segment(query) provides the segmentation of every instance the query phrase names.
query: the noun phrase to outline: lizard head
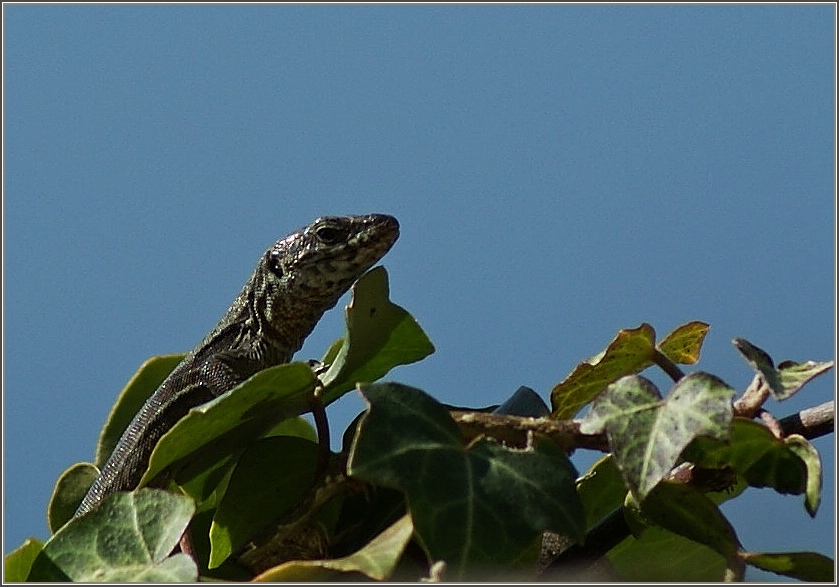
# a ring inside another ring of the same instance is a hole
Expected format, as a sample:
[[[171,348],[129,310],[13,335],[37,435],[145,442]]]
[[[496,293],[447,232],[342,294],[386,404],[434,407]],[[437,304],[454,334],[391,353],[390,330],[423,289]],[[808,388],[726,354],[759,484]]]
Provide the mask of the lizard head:
[[[363,216],[333,217],[321,217],[309,225],[276,242],[265,254],[263,261],[266,269],[278,282],[286,286],[288,294],[298,293],[304,296],[329,297],[342,295],[353,282],[383,257],[399,236],[399,226],[396,219],[387,215],[374,214]]]
[[[294,333],[294,338],[307,335],[325,311],[331,308],[359,277],[383,257],[399,237],[399,222],[390,215],[372,214],[363,216],[322,217],[275,243],[263,255],[252,279],[252,315],[267,336],[270,330],[282,335]],[[297,342],[288,340],[293,346]]]

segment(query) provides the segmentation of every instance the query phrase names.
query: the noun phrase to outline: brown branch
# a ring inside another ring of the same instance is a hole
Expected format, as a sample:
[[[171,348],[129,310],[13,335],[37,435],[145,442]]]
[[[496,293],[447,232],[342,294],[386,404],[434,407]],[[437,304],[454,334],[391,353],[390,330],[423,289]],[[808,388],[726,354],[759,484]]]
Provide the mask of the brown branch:
[[[753,418],[758,412],[770,396],[771,392],[770,388],[763,375],[757,373],[741,397],[734,402],[734,409],[735,415],[748,418]]]
[[[608,452],[609,448],[605,434],[588,435],[580,433],[578,420],[554,420],[546,418],[537,418],[457,410],[450,413],[468,442],[480,435],[489,436],[512,446],[521,447],[527,446],[527,434],[534,432],[550,437],[563,450],[569,453],[578,448],[583,448]]]
[[[782,418],[779,422],[785,435],[798,434],[809,440],[829,434],[834,432],[834,412],[835,410],[834,401],[829,401],[821,405],[805,409],[798,413]]]
[[[460,428],[466,439],[470,441],[480,435],[489,436],[513,446],[522,447],[527,446],[527,436],[529,432],[535,432],[550,437],[566,452],[570,453],[579,448],[609,452],[610,448],[605,434],[581,434],[579,420],[554,420],[546,418],[533,418],[471,411],[455,410],[450,413]],[[784,436],[799,434],[808,439],[820,437],[834,432],[834,401],[815,407],[806,409],[777,421]]]

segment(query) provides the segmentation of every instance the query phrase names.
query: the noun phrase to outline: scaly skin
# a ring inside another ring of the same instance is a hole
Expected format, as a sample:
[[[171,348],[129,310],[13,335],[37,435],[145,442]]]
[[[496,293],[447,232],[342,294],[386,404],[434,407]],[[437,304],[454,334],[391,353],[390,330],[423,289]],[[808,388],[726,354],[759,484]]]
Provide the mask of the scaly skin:
[[[129,425],[75,513],[76,517],[87,513],[113,492],[135,489],[147,467],[150,455],[159,439],[191,409],[223,394],[261,370],[289,361],[315,326],[325,311],[333,307],[354,281],[381,259],[399,237],[399,225],[395,218],[384,214],[348,217],[324,217],[278,241],[264,253],[251,277],[219,323],[179,364],[145,403]]]

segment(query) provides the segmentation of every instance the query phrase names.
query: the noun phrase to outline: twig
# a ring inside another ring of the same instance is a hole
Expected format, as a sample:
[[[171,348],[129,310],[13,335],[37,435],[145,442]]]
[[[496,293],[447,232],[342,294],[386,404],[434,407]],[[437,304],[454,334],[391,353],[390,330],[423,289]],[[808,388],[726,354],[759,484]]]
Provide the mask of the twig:
[[[605,433],[595,434],[581,434],[579,420],[553,420],[546,418],[535,418],[457,410],[450,413],[459,426],[466,439],[470,441],[480,435],[488,436],[513,446],[522,447],[527,446],[527,432],[536,432],[551,438],[566,452],[570,453],[577,449],[588,449],[609,452],[610,448]],[[806,409],[777,421],[783,436],[795,433],[811,439],[829,434],[834,431],[834,402],[830,401],[819,406]]]
[[[779,423],[786,436],[793,434],[798,434],[809,440],[823,436],[834,432],[834,418],[835,410],[834,401],[830,401],[817,406],[806,409],[781,419]]]
[[[763,375],[757,373],[741,397],[734,402],[734,409],[735,415],[749,418],[753,418],[758,412],[769,397],[771,392],[770,388]]]
[[[553,420],[546,418],[537,418],[458,410],[450,412],[468,442],[480,435],[489,436],[512,446],[523,447],[527,446],[527,432],[536,432],[549,437],[561,448],[569,453],[578,448],[597,450],[608,452],[609,448],[605,434],[582,434],[579,429],[580,425],[578,421],[570,420]]]

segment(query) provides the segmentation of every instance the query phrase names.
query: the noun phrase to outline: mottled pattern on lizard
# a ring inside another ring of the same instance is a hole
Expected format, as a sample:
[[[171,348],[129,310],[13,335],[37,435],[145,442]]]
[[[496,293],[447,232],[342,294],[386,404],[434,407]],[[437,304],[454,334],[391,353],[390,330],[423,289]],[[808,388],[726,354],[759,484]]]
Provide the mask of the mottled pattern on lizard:
[[[87,513],[113,492],[135,489],[146,469],[150,455],[159,439],[191,409],[225,393],[260,370],[289,361],[327,309],[332,308],[353,283],[389,250],[399,236],[399,225],[395,218],[384,214],[347,217],[324,217],[278,241],[263,254],[251,277],[219,323],[178,365],[145,403],[125,431],[77,510],[75,517]]]

